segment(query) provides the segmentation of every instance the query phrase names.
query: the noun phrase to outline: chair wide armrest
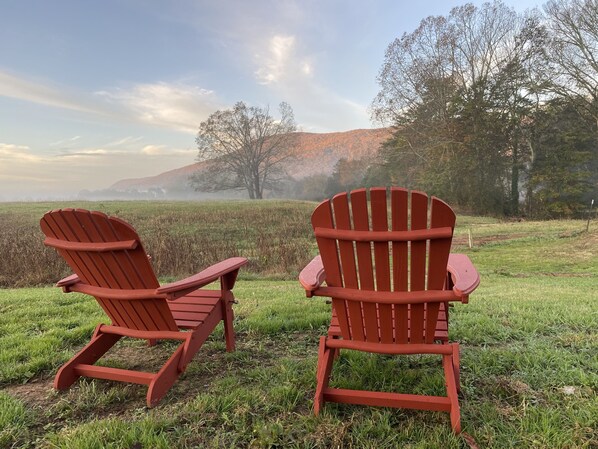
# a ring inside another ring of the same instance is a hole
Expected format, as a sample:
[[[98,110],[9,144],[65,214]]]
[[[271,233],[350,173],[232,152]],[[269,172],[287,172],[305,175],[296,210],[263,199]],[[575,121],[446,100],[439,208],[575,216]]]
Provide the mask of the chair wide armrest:
[[[479,274],[466,254],[449,254],[447,269],[451,276],[453,283],[453,291],[465,301],[466,303],[468,295],[476,289],[479,284],[480,280]]]
[[[55,284],[56,287],[61,287],[66,288],[79,282],[80,282],[80,280],[77,274],[73,274],[69,276],[62,279]]]
[[[325,280],[326,276],[320,254],[312,259],[299,274],[299,281],[306,291],[307,297],[312,297],[314,291],[318,289]]]
[[[248,262],[247,258],[239,257],[230,258],[215,264],[196,274],[187,278],[159,287],[155,292],[159,294],[166,294],[169,299],[174,299],[204,286],[226,275],[236,273],[238,269]],[[228,288],[232,289],[234,282],[234,277],[228,286]]]

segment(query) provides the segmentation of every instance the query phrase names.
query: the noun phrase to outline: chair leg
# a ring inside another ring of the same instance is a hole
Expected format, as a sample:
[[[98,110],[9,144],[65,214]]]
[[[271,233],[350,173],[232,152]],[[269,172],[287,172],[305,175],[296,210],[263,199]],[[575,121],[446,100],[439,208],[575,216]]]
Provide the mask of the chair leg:
[[[184,353],[184,343],[182,343],[168,360],[162,367],[150,382],[146,398],[146,403],[148,408],[151,408],[158,404],[159,402],[172,386],[178,378],[182,372],[178,369],[180,360]]]
[[[228,294],[223,295],[222,303],[223,311],[224,335],[225,333],[226,348],[227,352],[231,352],[235,350],[235,334],[233,325],[234,317],[234,313],[232,308],[232,304],[234,299],[232,292],[229,291]]]
[[[443,364],[447,394],[451,404],[450,414],[451,424],[454,432],[458,434],[461,432],[460,416],[460,412],[456,382],[455,375],[455,359],[454,354],[443,355]]]
[[[66,390],[81,376],[76,373],[76,367],[81,364],[87,364],[92,365],[104,355],[121,337],[120,335],[110,334],[102,334],[100,328],[101,324],[96,330],[91,341],[66,363],[59,369],[55,377],[54,384],[54,388],[58,390]]]
[[[460,378],[460,361],[459,344],[457,343],[453,343],[453,362],[455,374],[456,388],[458,393],[461,393]]]
[[[158,341],[157,339],[149,339],[147,340],[148,342],[148,346],[151,347],[156,345]]]
[[[336,351],[326,347],[326,337],[321,337],[318,356],[317,373],[317,381],[316,392],[314,402],[314,414],[317,416],[324,404],[324,390],[328,387],[329,379],[335,357]]]

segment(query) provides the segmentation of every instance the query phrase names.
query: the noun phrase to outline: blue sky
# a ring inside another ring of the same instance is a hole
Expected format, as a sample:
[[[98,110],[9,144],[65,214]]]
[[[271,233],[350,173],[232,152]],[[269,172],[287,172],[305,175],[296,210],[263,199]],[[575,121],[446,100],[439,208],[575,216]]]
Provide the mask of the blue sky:
[[[149,176],[193,163],[196,155],[194,139],[199,124],[215,110],[232,106],[237,101],[275,109],[282,100],[292,105],[299,128],[309,132],[329,132],[373,127],[367,109],[378,90],[375,79],[390,41],[412,31],[426,16],[447,14],[452,7],[466,2],[450,0],[346,0],[292,1],[90,0],[56,1],[0,0],[0,200],[71,198],[82,189],[103,189],[124,178]],[[544,3],[534,0],[507,0],[518,12]]]

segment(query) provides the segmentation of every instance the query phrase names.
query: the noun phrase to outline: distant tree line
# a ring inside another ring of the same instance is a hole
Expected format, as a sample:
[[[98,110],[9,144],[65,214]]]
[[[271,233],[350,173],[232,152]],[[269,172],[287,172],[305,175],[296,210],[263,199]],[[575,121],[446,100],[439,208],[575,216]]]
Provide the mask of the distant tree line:
[[[454,8],[447,16],[427,17],[414,32],[399,37],[389,45],[378,78],[380,90],[372,105],[373,117],[394,127],[393,137],[380,149],[378,161],[359,174],[361,184],[394,184],[428,191],[477,214],[526,215],[537,217],[579,216],[598,192],[598,0],[553,0],[544,5],[543,9],[519,14],[499,1],[476,6],[469,4]],[[341,179],[343,169],[349,169],[348,162],[337,166],[337,178]]]

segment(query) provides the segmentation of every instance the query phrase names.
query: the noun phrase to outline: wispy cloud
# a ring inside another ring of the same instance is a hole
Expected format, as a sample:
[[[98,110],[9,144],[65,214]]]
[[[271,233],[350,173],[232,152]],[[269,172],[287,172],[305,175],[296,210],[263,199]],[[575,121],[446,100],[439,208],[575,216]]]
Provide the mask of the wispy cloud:
[[[95,110],[92,106],[81,100],[80,96],[65,91],[46,82],[35,81],[0,70],[0,96],[8,97],[44,105],[83,112],[92,113],[98,113],[101,111]]]
[[[125,141],[122,146],[85,147],[69,149],[44,149],[38,152],[26,145],[0,143],[0,199],[49,198],[57,195],[74,196],[80,189],[105,189],[121,179],[156,175],[162,172],[193,163],[196,150],[179,148],[161,144],[139,145],[132,150]]]
[[[0,160],[9,163],[15,161],[29,162],[32,163],[42,162],[43,158],[33,153],[29,147],[25,145],[18,145],[12,144],[0,143]],[[7,169],[10,167],[6,164]]]
[[[263,55],[257,52],[254,61],[258,67],[254,72],[257,82],[272,90],[281,99],[289,102],[293,107],[302,127],[309,131],[321,132],[346,130],[361,127],[370,121],[366,106],[339,95],[333,88],[327,87],[319,81],[316,71],[316,58],[302,52],[297,37],[293,36],[274,35],[267,43],[267,52]]]
[[[285,72],[289,69],[290,56],[292,55],[295,42],[295,36],[289,36],[277,35],[272,37],[269,43],[268,53],[264,56],[257,54],[256,58],[261,65],[255,73],[259,83],[264,84],[270,84],[278,82],[281,78],[285,76]]]
[[[159,126],[170,128],[189,133],[196,133],[198,125],[221,105],[214,91],[188,84],[159,82],[152,84],[138,84],[129,89],[123,89],[107,90],[96,92],[97,96],[122,107],[129,111],[137,120]]]
[[[50,147],[61,146],[67,145],[75,142],[82,138],[80,137],[82,136],[74,136],[74,137],[58,140],[60,141],[53,142],[49,144]]]
[[[108,144],[104,145],[109,147],[118,146],[126,146],[134,144],[144,139],[140,136],[136,137],[131,136],[127,136],[127,137],[106,143]]]
[[[187,156],[191,158],[197,154],[197,149],[177,149],[169,147],[165,145],[146,145],[141,149],[141,153],[150,156],[172,156],[176,157],[181,156]]]
[[[74,92],[70,88],[55,86],[49,81],[35,81],[0,70],[0,96],[8,97],[43,105],[86,113],[101,117],[102,121],[115,122],[129,121],[149,124],[187,133],[195,133],[199,124],[222,105],[215,92],[192,84],[176,82],[163,82],[135,84],[125,88],[108,88],[91,93],[81,92]],[[57,146],[71,143],[80,138],[80,135],[51,143],[50,146]],[[127,137],[129,143],[133,143],[136,138]],[[113,145],[120,145],[120,141],[115,141]]]

